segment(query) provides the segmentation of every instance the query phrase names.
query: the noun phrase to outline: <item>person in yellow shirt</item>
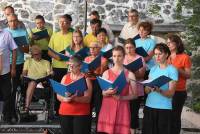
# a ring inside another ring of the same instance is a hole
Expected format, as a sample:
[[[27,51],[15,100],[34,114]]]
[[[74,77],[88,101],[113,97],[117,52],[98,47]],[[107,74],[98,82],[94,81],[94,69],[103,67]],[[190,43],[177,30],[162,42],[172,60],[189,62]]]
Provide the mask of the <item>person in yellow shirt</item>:
[[[84,38],[84,46],[85,44],[88,48],[91,42],[96,42],[97,40],[97,33],[101,27],[101,22],[102,24],[101,20],[97,19],[92,19],[90,22],[90,27],[91,25],[92,32],[87,34]]]
[[[40,78],[42,78],[51,74],[52,72],[51,65],[50,67],[50,62],[41,58],[42,51],[41,50],[38,45],[35,45],[31,47],[31,53],[32,57],[26,60],[24,64],[22,75],[23,76],[25,76],[31,79],[33,79],[29,81],[28,82],[28,86],[26,92],[25,107],[25,111],[27,111],[28,113],[29,106],[32,99],[33,94],[36,87],[38,83],[35,81],[34,80],[36,80]]]
[[[37,45],[41,48],[42,52],[42,58],[47,60],[50,61],[51,59],[48,55],[48,47],[49,41],[51,37],[53,32],[52,28],[45,25],[45,20],[43,16],[39,15],[38,14],[35,18],[35,22],[36,26],[35,28],[31,29],[31,33],[28,34],[30,34],[31,42],[32,45]],[[40,39],[37,39],[39,38],[35,35],[33,34],[37,32],[44,31],[42,30],[47,30],[48,34],[48,37]]]
[[[71,24],[72,19],[70,15],[66,15],[66,14],[64,15],[59,17],[59,23],[60,31],[53,34],[50,40],[49,44],[49,48],[48,53],[49,55],[52,59],[52,65],[54,73],[54,78],[53,78],[55,81],[60,82],[62,78],[67,72],[67,66],[66,61],[62,61],[59,55],[55,54],[53,51],[60,53],[64,52],[63,53],[63,54],[65,53],[65,49],[71,44],[72,44],[72,32],[69,31]],[[58,99],[57,101],[56,99],[55,105],[55,109],[58,114],[59,103]]]

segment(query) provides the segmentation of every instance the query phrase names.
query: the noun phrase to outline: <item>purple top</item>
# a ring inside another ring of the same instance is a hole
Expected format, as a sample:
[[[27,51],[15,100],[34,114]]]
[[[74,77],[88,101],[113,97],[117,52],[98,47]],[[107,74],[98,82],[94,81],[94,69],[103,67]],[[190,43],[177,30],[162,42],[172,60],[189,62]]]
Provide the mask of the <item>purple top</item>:
[[[4,30],[0,29],[0,50],[2,50],[3,54],[2,53],[3,59],[3,69],[1,75],[8,74],[6,73],[10,72],[10,52],[15,49],[17,48],[17,46],[14,40],[9,32]]]

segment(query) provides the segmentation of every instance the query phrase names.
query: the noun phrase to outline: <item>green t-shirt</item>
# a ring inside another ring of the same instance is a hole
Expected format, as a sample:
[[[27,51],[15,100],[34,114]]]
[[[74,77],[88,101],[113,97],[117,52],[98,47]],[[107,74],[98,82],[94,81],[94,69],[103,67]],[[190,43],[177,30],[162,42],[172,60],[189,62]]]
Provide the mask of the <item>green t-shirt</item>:
[[[46,37],[46,39],[34,40],[31,41],[32,45],[37,45],[43,50],[48,50],[48,47],[49,41]],[[46,27],[42,30],[48,29],[47,30],[49,37],[50,39],[51,37],[53,32],[52,28],[48,27]],[[34,33],[41,31],[43,31],[37,28],[33,28],[31,31]],[[31,35],[30,32],[29,34]]]
[[[55,34],[54,32],[50,40],[49,45],[50,48],[57,52],[60,52],[66,49],[72,42],[72,32],[68,32],[68,33],[64,35],[60,32],[56,32]],[[62,61],[59,61],[55,59],[53,59],[52,62],[52,66],[55,68],[67,68],[66,62]]]

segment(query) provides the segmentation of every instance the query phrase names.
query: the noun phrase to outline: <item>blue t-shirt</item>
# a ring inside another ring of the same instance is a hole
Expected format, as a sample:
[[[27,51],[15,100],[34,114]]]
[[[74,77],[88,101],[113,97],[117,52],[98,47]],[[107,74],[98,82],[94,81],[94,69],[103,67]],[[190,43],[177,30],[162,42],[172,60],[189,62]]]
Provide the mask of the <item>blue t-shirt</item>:
[[[144,49],[147,53],[151,51],[153,51],[154,48],[156,44],[155,40],[150,38],[142,39],[141,38],[136,40],[135,39],[136,48],[141,47],[145,48]],[[150,70],[155,64],[154,60],[152,59],[150,59],[147,63],[147,70]]]
[[[14,29],[6,28],[4,29],[10,32],[13,38],[23,36],[25,36],[28,43],[29,43],[28,36],[28,34],[26,30],[21,28]],[[17,57],[16,64],[18,65],[24,63],[24,54],[18,47],[17,50]],[[10,64],[12,60],[12,53],[10,56]]]
[[[146,102],[146,106],[153,108],[162,109],[172,109],[172,98],[169,98],[164,96],[157,92],[150,92],[148,95]],[[151,68],[149,75],[149,79],[155,79],[159,77],[160,76],[164,75],[170,78],[175,81],[179,80],[178,79],[178,73],[177,69],[173,66],[172,65],[168,65],[166,68],[162,69],[158,66],[160,65],[155,65],[155,66]],[[169,83],[168,83],[164,85],[159,88],[164,91],[164,90],[168,90],[169,88]]]

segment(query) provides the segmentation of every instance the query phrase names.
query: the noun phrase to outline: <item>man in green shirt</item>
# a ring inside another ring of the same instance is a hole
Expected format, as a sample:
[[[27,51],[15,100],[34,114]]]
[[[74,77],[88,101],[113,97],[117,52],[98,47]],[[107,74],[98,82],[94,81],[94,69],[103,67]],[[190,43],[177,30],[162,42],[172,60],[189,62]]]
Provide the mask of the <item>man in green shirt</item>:
[[[66,61],[64,61],[58,56],[60,55],[55,54],[53,51],[60,53],[64,51],[65,53],[65,49],[72,43],[72,32],[69,31],[71,24],[72,19],[70,15],[64,15],[59,17],[59,23],[60,31],[53,33],[53,34],[50,40],[49,44],[49,48],[48,53],[49,55],[52,59],[52,64],[54,75],[54,80],[61,82],[62,77],[67,73],[67,66]],[[59,103],[57,100],[55,104],[55,109],[58,113]]]
[[[48,55],[48,47],[49,41],[51,37],[53,32],[52,28],[45,25],[45,20],[43,16],[39,15],[37,15],[35,19],[35,21],[36,27],[32,29],[30,34],[31,40],[31,45],[35,45],[39,46],[42,51],[42,58],[46,60],[51,61],[51,59]],[[47,31],[48,35],[47,37],[43,38],[38,38],[37,35],[34,34],[40,32],[45,32],[43,31]]]

